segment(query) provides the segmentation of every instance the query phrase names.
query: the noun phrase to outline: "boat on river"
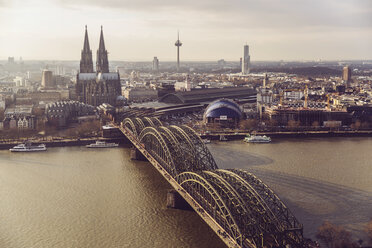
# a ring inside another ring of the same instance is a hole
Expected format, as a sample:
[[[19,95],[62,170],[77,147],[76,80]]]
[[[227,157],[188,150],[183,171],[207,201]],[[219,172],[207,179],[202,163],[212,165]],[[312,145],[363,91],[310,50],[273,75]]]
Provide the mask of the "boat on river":
[[[261,136],[259,135],[252,135],[248,134],[244,139],[245,142],[252,143],[267,143],[271,142],[271,138],[266,136],[266,135]]]
[[[45,144],[34,145],[33,146],[31,142],[27,142],[23,144],[19,144],[15,146],[14,147],[9,149],[12,152],[33,152],[46,151],[47,149]]]
[[[96,142],[85,146],[88,148],[108,148],[117,147],[120,145],[116,143],[110,143],[103,141],[96,141]]]

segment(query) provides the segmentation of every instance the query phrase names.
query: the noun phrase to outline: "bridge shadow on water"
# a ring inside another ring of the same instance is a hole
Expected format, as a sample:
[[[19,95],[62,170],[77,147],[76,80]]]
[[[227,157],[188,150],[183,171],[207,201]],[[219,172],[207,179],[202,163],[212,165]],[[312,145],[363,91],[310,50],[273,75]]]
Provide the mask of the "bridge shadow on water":
[[[369,240],[366,236],[365,229],[368,222],[372,217],[372,192],[369,192],[337,184],[310,178],[267,169],[265,165],[273,164],[275,161],[271,158],[243,150],[236,146],[230,149],[225,143],[213,143],[210,150],[219,168],[240,168],[250,172],[258,177],[272,189],[288,207],[304,226],[304,233],[306,237],[315,238],[318,227],[327,220],[335,224],[344,226],[349,231],[353,234],[355,239]]]
[[[372,193],[340,185],[294,175],[269,170],[258,167],[250,167],[247,170],[254,174],[270,186],[280,197],[304,226],[304,232],[305,236],[314,238],[318,227],[326,220],[330,221],[335,224],[344,226],[349,231],[351,231],[356,239],[362,238],[363,240],[367,240],[364,230],[365,226],[372,216]]]
[[[211,153],[219,168],[229,169],[240,168],[249,166],[249,167],[265,165],[271,164],[275,161],[271,159],[271,158],[250,152],[249,153],[240,151],[235,149],[226,149],[226,146],[217,144],[219,143],[213,143],[213,149],[209,149]]]

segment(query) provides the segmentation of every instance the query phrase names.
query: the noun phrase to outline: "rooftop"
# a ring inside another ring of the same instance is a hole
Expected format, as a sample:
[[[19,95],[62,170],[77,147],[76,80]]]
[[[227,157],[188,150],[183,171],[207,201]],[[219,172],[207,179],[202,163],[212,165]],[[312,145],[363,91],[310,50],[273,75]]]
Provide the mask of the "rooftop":
[[[256,90],[245,87],[231,87],[229,88],[217,88],[201,89],[197,89],[189,91],[172,93],[165,95],[158,101],[168,103],[196,103],[212,101],[220,98],[239,99],[248,97],[256,94]]]

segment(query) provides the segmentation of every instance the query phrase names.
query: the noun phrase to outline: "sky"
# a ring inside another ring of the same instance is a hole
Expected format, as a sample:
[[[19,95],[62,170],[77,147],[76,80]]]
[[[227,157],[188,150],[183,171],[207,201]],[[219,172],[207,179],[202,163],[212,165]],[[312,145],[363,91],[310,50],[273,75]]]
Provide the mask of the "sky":
[[[106,48],[109,53],[109,60],[132,61],[151,61],[155,55],[162,61],[172,61],[176,59],[176,48],[174,44],[177,38],[177,30],[180,30],[180,39],[183,44],[181,48],[181,60],[192,61],[216,61],[220,59],[231,61],[237,61],[242,57],[244,44],[249,44],[251,61],[298,60],[323,60],[372,59],[372,0],[186,0],[182,1],[176,0],[0,0],[0,59],[5,59],[9,56],[21,57],[25,60],[79,60],[83,43],[85,25],[87,24],[91,49],[95,58],[99,40],[100,26],[103,25]]]

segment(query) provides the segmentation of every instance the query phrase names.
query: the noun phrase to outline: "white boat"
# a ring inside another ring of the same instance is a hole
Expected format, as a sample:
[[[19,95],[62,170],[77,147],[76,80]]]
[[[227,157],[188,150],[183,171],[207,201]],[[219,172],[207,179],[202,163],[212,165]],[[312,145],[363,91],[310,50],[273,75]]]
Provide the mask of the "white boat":
[[[107,143],[104,141],[96,141],[96,142],[85,146],[88,148],[108,148],[117,147],[120,145],[116,143]]]
[[[32,143],[28,142],[27,142],[23,144],[19,144],[15,146],[14,147],[9,149],[12,152],[33,152],[42,151],[46,151],[47,149],[45,144],[36,145],[32,145]]]
[[[220,135],[219,140],[222,141],[228,141],[228,140],[224,135]]]
[[[252,143],[267,143],[271,142],[271,138],[266,136],[267,135],[262,136],[256,135],[247,135],[244,139],[245,142]]]
[[[209,139],[203,139],[203,143],[206,144],[210,144],[211,142],[211,140]]]

